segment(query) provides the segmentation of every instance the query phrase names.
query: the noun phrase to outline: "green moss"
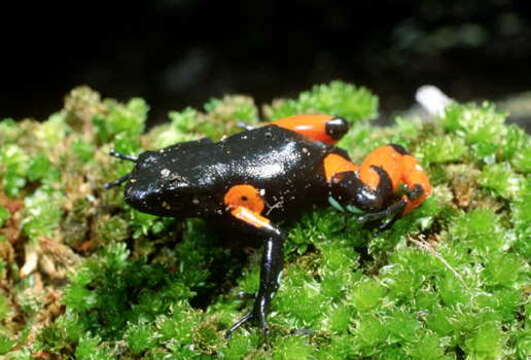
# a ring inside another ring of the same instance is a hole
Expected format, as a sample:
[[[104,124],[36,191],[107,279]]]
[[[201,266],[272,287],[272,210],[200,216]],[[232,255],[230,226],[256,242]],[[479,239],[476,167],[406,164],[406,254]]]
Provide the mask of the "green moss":
[[[441,120],[442,126],[448,131],[464,138],[468,143],[472,145],[472,149],[477,158],[485,160],[492,156],[504,145],[507,128],[504,124],[506,114],[497,112],[492,104],[486,102],[478,106],[471,104],[465,105],[453,104],[448,107],[445,114]]]
[[[482,273],[486,285],[497,286],[512,286],[518,281],[521,271],[523,271],[525,265],[520,257],[514,254],[507,254],[497,254],[492,256],[487,263],[483,272]]]
[[[531,144],[528,139],[524,146],[517,148],[518,149],[512,158],[512,163],[516,170],[523,173],[527,173],[531,172]]]
[[[66,124],[64,115],[61,113],[57,113],[50,116],[47,121],[44,122],[37,127],[34,134],[39,142],[39,146],[46,148],[51,148],[60,144],[65,138],[70,131],[68,125]]]
[[[7,355],[7,359],[10,360],[30,360],[34,359],[34,358],[29,350],[25,349],[27,350],[14,351],[8,354]]]
[[[355,333],[355,338],[359,343],[360,352],[368,356],[373,355],[378,352],[378,350],[386,341],[389,335],[388,329],[380,319],[373,315],[367,315],[369,316],[360,317],[356,324]]]
[[[426,319],[426,325],[427,329],[431,330],[437,334],[441,336],[445,336],[452,335],[455,331],[455,327],[452,320],[452,317],[455,316],[454,309],[447,307],[438,306],[436,307],[430,307],[431,310]]]
[[[84,140],[80,136],[73,141],[71,148],[73,152],[77,158],[79,160],[83,163],[89,162],[94,156],[95,152],[95,146],[92,144]]]
[[[39,152],[31,161],[29,165],[28,172],[28,179],[31,181],[40,181],[47,180],[51,182],[56,182],[60,177],[59,171],[53,166],[51,162],[48,158],[43,152]]]
[[[22,229],[25,235],[35,241],[42,237],[52,237],[55,230],[59,228],[60,221],[63,214],[60,204],[63,199],[63,193],[55,189],[49,185],[43,185],[36,190],[32,195],[25,198],[25,216]]]
[[[273,359],[278,360],[302,360],[311,359],[312,352],[312,348],[308,342],[304,337],[297,336],[295,337],[288,337],[280,338],[274,345],[274,350]]]
[[[497,163],[495,164],[489,164],[483,168],[480,184],[484,187],[495,192],[495,194],[506,198],[511,198],[517,195],[522,178],[518,176],[512,171],[508,163]]]
[[[462,247],[472,252],[485,255],[501,251],[507,239],[505,239],[499,224],[498,218],[494,212],[488,209],[478,209],[461,215],[453,221],[449,234],[451,241],[456,242],[457,250],[461,251]]]
[[[16,342],[10,339],[6,336],[2,334],[0,334],[0,355],[4,355],[8,353],[12,348]]]
[[[516,251],[525,258],[531,258],[531,243],[529,240],[531,236],[531,178],[527,177],[520,189],[520,191],[511,205],[512,211],[511,219],[514,225],[517,239],[514,245],[515,251]]]
[[[137,138],[143,132],[147,115],[149,108],[143,99],[137,98],[133,98],[126,104],[122,104],[118,103],[113,100],[107,100],[105,104],[107,110],[105,114],[100,115],[96,115],[91,119],[94,125],[97,136],[102,143],[106,143],[112,140],[117,136],[121,134],[125,135],[124,138]]]
[[[414,342],[409,346],[408,351],[411,359],[428,360],[436,360],[451,359],[451,357],[445,355],[444,347],[441,344],[441,338],[433,335],[429,335],[423,337],[420,341]]]
[[[441,163],[457,161],[466,156],[467,148],[464,139],[447,135],[433,138],[423,144],[423,145],[419,152],[423,155],[423,160],[429,163]]]
[[[184,221],[143,214],[125,205],[120,189],[103,191],[102,184],[129,172],[132,165],[107,156],[110,149],[132,154],[206,136],[216,139],[239,131],[237,123],[257,124],[259,112],[252,99],[237,95],[209,101],[202,110],[190,109],[169,112],[170,121],[143,134],[149,106],[139,98],[123,104],[111,99],[101,101],[99,94],[86,87],[75,89],[67,96],[64,108],[43,122],[2,120],[0,126],[0,272],[4,285],[0,293],[0,353],[8,359],[30,359],[37,351],[58,359],[212,359],[455,359],[528,359],[531,341],[528,293],[530,284],[531,220],[530,136],[517,127],[504,125],[505,116],[489,104],[452,104],[440,118],[429,124],[416,119],[398,118],[393,126],[374,129],[367,120],[376,116],[377,98],[364,89],[340,82],[333,82],[307,90],[294,99],[281,99],[264,108],[266,120],[302,113],[327,113],[351,119],[352,127],[341,143],[357,163],[374,147],[391,142],[405,145],[422,163],[434,185],[433,195],[419,208],[401,218],[390,229],[379,232],[361,227],[352,215],[329,208],[306,212],[302,217],[286,225],[285,267],[269,320],[271,331],[266,345],[258,328],[247,325],[225,340],[225,330],[248,310],[252,302],[236,297],[237,292],[254,293],[259,285],[260,251],[248,251],[247,244],[231,239],[230,245],[203,220],[191,219]],[[20,281],[18,275],[23,265],[28,277]],[[66,279],[60,269],[73,269]]]
[[[198,111],[192,108],[187,108],[180,112],[174,111],[169,112],[168,116],[171,122],[172,129],[173,127],[177,133],[193,133],[196,126],[197,121]]]
[[[207,136],[217,140],[223,136],[234,133],[236,129],[236,125],[241,124],[254,125],[258,120],[258,111],[252,99],[241,96],[227,96],[222,99],[211,99],[204,107],[208,115],[208,119],[198,122],[197,131]]]
[[[9,211],[4,207],[0,205],[0,229],[4,224],[7,221],[11,215]]]
[[[170,121],[170,125],[162,125],[155,128],[148,134],[149,139],[155,148],[160,148],[172,145],[179,142],[187,141],[199,138],[200,134],[195,134],[195,128],[198,121],[198,111],[191,108],[187,108],[182,111],[171,111],[168,115]]]
[[[379,306],[385,294],[385,289],[377,281],[371,280],[367,280],[357,284],[354,288],[352,294],[352,301],[355,307],[359,312],[364,313],[369,311]]]
[[[138,355],[150,349],[156,344],[156,340],[153,335],[153,331],[149,325],[145,324],[141,324],[129,327],[125,335],[128,346],[130,350],[134,355]]]
[[[112,217],[103,217],[98,219],[95,224],[93,228],[94,233],[93,236],[94,242],[99,246],[103,246],[108,245],[113,242],[121,242],[126,240],[130,236],[129,232],[130,224],[124,218],[117,216]],[[148,225],[146,225],[145,231],[147,234]]]
[[[516,355],[518,359],[528,359],[531,355],[531,330],[528,328],[524,329],[518,330],[516,332],[516,340],[515,345],[516,351],[515,355]]]
[[[472,336],[465,341],[465,345],[467,352],[472,358],[483,359],[499,359],[503,354],[503,345],[505,341],[504,337],[499,325],[495,323],[485,323],[476,330],[472,335]]]
[[[335,333],[346,333],[349,329],[349,328],[354,311],[348,304],[343,304],[336,307],[332,307],[328,315],[328,329]]]
[[[323,85],[316,85],[310,91],[302,92],[296,100],[281,100],[274,102],[271,106],[266,108],[266,113],[269,119],[274,120],[293,115],[302,114],[330,114],[343,117],[353,122],[375,118],[377,115],[377,108],[378,102],[377,98],[366,89],[362,87],[359,88],[339,81],[334,81],[329,84]]]
[[[2,176],[2,186],[5,194],[12,197],[16,197],[20,191],[26,184],[26,178],[30,159],[28,155],[22,148],[15,144],[10,144],[8,143],[0,148],[0,173]]]
[[[240,335],[236,334],[229,340],[226,348],[222,350],[222,355],[224,359],[232,360],[236,360],[245,358],[253,348],[256,348],[259,344],[259,337],[254,334],[250,336],[246,335]]]
[[[0,133],[2,134],[3,138],[2,140],[7,144],[8,143],[12,143],[16,140],[19,135],[20,130],[15,120],[10,118],[8,118],[0,120]]]
[[[524,173],[530,171],[531,167],[531,162],[528,155],[530,155],[531,149],[531,145],[529,137],[524,130],[514,125],[512,125],[507,127],[507,134],[505,138],[503,152],[503,159],[510,160],[517,170]]]
[[[81,339],[80,340],[75,352],[76,359],[85,360],[109,360],[113,359],[112,353],[102,347],[100,341],[97,337],[92,337],[88,336]]]

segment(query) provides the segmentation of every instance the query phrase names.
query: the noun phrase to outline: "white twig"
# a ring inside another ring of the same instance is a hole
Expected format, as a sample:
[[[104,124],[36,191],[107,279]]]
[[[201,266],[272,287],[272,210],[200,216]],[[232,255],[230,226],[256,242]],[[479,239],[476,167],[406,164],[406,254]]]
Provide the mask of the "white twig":
[[[19,273],[20,277],[24,278],[31,274],[32,272],[36,270],[39,258],[38,247],[37,243],[30,242],[25,245],[24,251],[25,249],[25,259],[24,264]]]
[[[421,241],[408,237],[409,240],[416,245],[421,249],[426,251],[433,255],[461,282],[464,287],[468,289],[468,287],[461,275],[445,260],[443,256],[434,249],[429,243],[424,240]]]
[[[424,85],[417,89],[415,97],[417,101],[426,111],[432,115],[437,116],[443,116],[446,106],[452,103],[452,99],[445,94],[437,87],[433,85]]]

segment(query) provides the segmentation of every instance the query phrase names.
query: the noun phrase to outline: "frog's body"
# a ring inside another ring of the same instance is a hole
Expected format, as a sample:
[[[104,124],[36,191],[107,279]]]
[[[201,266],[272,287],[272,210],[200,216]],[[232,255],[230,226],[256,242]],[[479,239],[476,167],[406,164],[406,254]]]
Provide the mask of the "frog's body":
[[[339,153],[345,156],[343,152],[328,144],[313,141],[295,132],[274,125],[270,125],[237,134],[215,143],[207,139],[182,143],[157,151],[146,151],[139,156],[125,190],[126,201],[139,210],[162,216],[183,217],[206,217],[222,215],[226,212],[227,205],[224,201],[225,194],[231,187],[242,184],[249,184],[259,190],[265,206],[263,213],[272,219],[281,217],[308,207],[312,204],[327,202],[329,185],[325,177],[323,161],[328,154]]]
[[[339,209],[352,209],[366,213],[358,218],[362,222],[389,219],[386,226],[399,216],[414,209],[432,192],[429,180],[415,159],[399,145],[386,145],[371,152],[360,166],[353,164],[346,152],[332,145],[348,131],[348,124],[344,119],[323,115],[302,115],[282,119],[262,127],[245,131],[214,143],[208,139],[181,143],[156,151],[145,151],[137,157],[112,152],[115,157],[136,162],[135,167],[131,173],[106,185],[110,187],[126,182],[125,200],[136,209],[150,214],[180,218],[195,217],[230,219],[242,230],[247,230],[263,238],[265,242],[261,268],[259,291],[256,296],[253,309],[231,328],[230,333],[249,320],[257,319],[263,331],[267,331],[267,317],[270,302],[278,287],[278,278],[283,266],[282,245],[284,236],[282,231],[271,222],[314,205],[321,205],[329,201]]]

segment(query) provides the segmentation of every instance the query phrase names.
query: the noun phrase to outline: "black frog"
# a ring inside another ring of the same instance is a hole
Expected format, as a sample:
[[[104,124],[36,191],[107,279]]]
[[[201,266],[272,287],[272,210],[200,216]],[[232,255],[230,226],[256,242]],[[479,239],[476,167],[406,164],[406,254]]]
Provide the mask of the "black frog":
[[[432,192],[429,180],[414,158],[398,145],[385,145],[371,152],[360,166],[353,164],[345,151],[333,145],[349,130],[348,122],[341,118],[324,115],[301,115],[285,118],[258,128],[251,128],[217,142],[206,139],[181,143],[156,151],[147,151],[135,156],[111,152],[113,156],[136,163],[132,172],[106,185],[107,188],[125,183],[125,199],[133,208],[155,215],[181,218],[196,217],[225,219],[235,223],[244,231],[253,233],[264,240],[259,289],[252,309],[229,329],[229,334],[250,320],[257,320],[263,332],[268,333],[267,318],[270,303],[279,285],[279,278],[283,265],[282,249],[284,234],[275,222],[293,213],[329,202],[340,210],[347,209],[362,215],[357,218],[360,222],[388,219],[387,225],[399,216],[417,207]]]

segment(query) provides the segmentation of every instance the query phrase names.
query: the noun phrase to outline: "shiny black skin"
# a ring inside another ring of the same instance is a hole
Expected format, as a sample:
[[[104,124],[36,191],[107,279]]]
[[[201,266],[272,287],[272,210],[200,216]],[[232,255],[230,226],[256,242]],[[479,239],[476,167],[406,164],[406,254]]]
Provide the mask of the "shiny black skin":
[[[371,166],[378,174],[380,179],[377,189],[372,189],[362,182],[354,172],[345,172],[334,174],[331,180],[332,184],[331,189],[331,196],[340,203],[349,203],[366,212],[375,212],[381,209],[386,208],[393,202],[395,197],[393,192],[392,183],[386,171],[381,168],[376,166]]]
[[[215,143],[208,139],[181,143],[156,151],[146,151],[137,157],[115,153],[111,154],[124,160],[134,161],[136,165],[131,173],[106,185],[107,188],[126,182],[125,199],[132,206],[140,211],[156,215],[182,218],[191,217],[218,218],[224,221],[231,220],[243,233],[252,234],[263,239],[264,249],[261,264],[260,285],[251,311],[231,327],[229,334],[250,320],[256,320],[265,335],[268,331],[267,318],[270,303],[279,285],[279,279],[283,264],[282,250],[284,233],[272,222],[264,226],[257,226],[232,217],[224,201],[224,196],[233,185],[249,184],[260,190],[266,205],[261,215],[272,220],[285,218],[286,216],[305,209],[312,205],[326,203],[331,190],[325,176],[323,160],[328,154],[336,153],[348,158],[347,154],[341,149],[309,139],[298,133],[273,125],[268,125],[231,136]]]
[[[422,195],[424,190],[421,185],[395,193],[388,174],[382,167],[372,166],[380,178],[376,189],[372,189],[362,182],[355,171],[334,173],[328,182],[325,176],[324,161],[329,154],[335,153],[350,161],[346,152],[331,145],[312,140],[296,132],[274,125],[268,125],[245,131],[215,143],[208,139],[181,143],[156,151],[144,151],[138,157],[111,152],[115,156],[121,159],[136,162],[132,172],[106,185],[107,188],[125,183],[125,200],[134,208],[150,214],[180,218],[193,217],[209,218],[214,223],[224,222],[244,233],[259,237],[264,241],[264,250],[261,263],[260,282],[252,310],[230,328],[229,334],[250,320],[257,320],[264,334],[268,333],[267,318],[270,303],[279,285],[279,279],[283,264],[282,250],[284,235],[280,228],[274,225],[274,221],[306,209],[311,206],[330,202],[341,210],[358,211],[365,213],[357,218],[360,223],[372,223],[387,219],[379,228],[384,229],[394,222],[405,209],[407,201],[402,198],[405,194],[411,201]],[[273,221],[269,223],[249,210],[245,218],[231,211],[223,199],[231,187],[244,184],[251,185],[258,189],[265,206],[260,215]],[[340,118],[332,118],[326,125],[327,134],[338,139],[348,131],[348,123]],[[399,145],[389,144],[400,154],[408,153]]]
[[[139,155],[135,168],[130,175],[125,188],[125,199],[130,205],[139,210],[150,214],[183,218],[188,217],[210,217],[224,214],[227,208],[222,199],[230,187],[241,184],[249,184],[263,191],[263,196],[266,206],[262,214],[271,219],[281,218],[292,213],[327,200],[329,187],[324,176],[323,159],[332,152],[344,154],[341,150],[323,143],[310,140],[299,134],[273,125],[269,125],[234,135],[215,143],[207,139],[182,143],[156,151],[147,151]]]

